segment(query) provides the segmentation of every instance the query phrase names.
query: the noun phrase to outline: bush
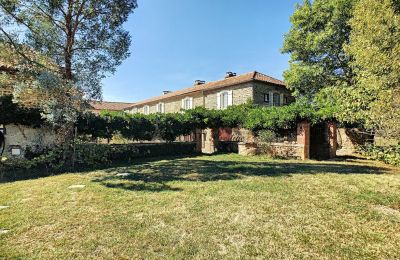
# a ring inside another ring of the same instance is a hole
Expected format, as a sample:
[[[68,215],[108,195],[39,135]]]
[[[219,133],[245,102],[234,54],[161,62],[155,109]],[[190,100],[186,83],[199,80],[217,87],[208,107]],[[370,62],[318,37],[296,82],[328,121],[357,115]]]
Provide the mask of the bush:
[[[207,109],[203,107],[199,107],[179,113],[142,115],[144,114],[135,114],[133,115],[121,112],[109,112],[105,111],[98,115],[88,113],[81,116],[76,124],[79,134],[90,135],[95,138],[97,137],[111,139],[112,135],[119,134],[126,138],[132,140],[147,140],[160,139],[168,141],[172,141],[180,136],[189,134],[196,129],[231,127],[229,128],[242,127],[258,132],[263,130],[278,131],[282,129],[290,129],[295,128],[297,123],[302,120],[307,120],[313,123],[317,123],[324,120],[333,120],[332,111],[328,109],[322,109],[304,100],[300,100],[287,106],[275,107],[262,107],[249,104],[245,104],[237,106],[232,106],[224,110]]]
[[[372,159],[379,160],[392,165],[399,166],[400,166],[400,145],[391,146],[387,146],[383,147],[384,146],[365,145],[367,146],[360,147],[361,152],[370,159]]]
[[[0,172],[3,177],[3,173],[14,173],[18,171],[34,170],[43,171],[48,174],[57,172],[81,169],[89,169],[103,167],[107,167],[117,163],[128,163],[138,158],[165,156],[186,155],[195,153],[195,143],[170,143],[136,144],[118,144],[114,145],[104,144],[77,144],[74,150],[70,148],[66,149],[61,147],[58,147],[44,151],[40,154],[30,157],[30,159],[15,159],[3,157],[0,158]]]

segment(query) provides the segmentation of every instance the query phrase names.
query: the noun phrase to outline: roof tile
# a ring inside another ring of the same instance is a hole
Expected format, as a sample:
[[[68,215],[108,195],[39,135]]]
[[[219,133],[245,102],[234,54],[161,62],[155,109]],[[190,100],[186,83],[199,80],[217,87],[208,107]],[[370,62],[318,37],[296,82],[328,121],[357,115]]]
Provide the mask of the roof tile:
[[[232,77],[217,81],[207,83],[186,88],[163,95],[154,97],[135,103],[131,106],[124,109],[126,109],[142,105],[159,101],[178,96],[200,91],[208,90],[212,90],[244,83],[252,81],[261,81],[267,83],[284,87],[286,87],[284,82],[261,73],[254,71],[248,73]]]

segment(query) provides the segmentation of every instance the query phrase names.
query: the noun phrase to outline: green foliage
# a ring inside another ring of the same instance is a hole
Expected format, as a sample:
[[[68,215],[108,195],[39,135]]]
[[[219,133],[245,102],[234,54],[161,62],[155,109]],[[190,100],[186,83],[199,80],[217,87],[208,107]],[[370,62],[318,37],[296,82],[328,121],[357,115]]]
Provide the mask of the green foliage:
[[[27,54],[27,50],[21,47],[21,43],[29,47],[37,53],[47,57],[57,64],[57,68],[62,68],[62,78],[75,83],[73,84],[89,97],[99,97],[101,93],[101,80],[108,74],[114,72],[116,67],[129,55],[129,48],[131,41],[130,35],[123,27],[123,23],[127,21],[128,17],[137,6],[136,0],[61,0],[53,1],[31,0],[0,0],[0,38],[9,44],[16,47],[19,54],[26,59],[31,61]],[[25,35],[21,36],[21,32],[25,32]]]
[[[353,6],[356,0],[318,0],[312,1],[306,0],[303,5],[298,5],[291,19],[292,26],[290,30],[285,36],[284,45],[282,49],[282,53],[289,53],[291,56],[289,69],[284,74],[285,82],[295,95],[299,95],[314,96],[320,89],[330,86],[338,86],[349,85],[353,78],[353,74],[352,69],[349,65],[351,58],[343,49],[343,45],[349,42],[349,37],[351,29],[348,22],[352,15]]]
[[[400,15],[396,11],[396,1],[388,0],[379,1],[373,0],[360,0],[356,6],[354,12],[354,17],[349,21],[352,28],[349,44],[344,47],[347,54],[353,57],[351,65],[356,74],[355,84],[335,94],[342,111],[341,117],[345,120],[352,121],[363,121],[366,127],[375,129],[380,135],[400,140],[400,24]]]
[[[399,166],[400,168],[400,145],[394,146],[381,146],[367,145],[369,146],[360,147],[361,152],[365,155],[370,159],[379,160],[392,165]]]
[[[299,101],[286,106],[276,107],[263,107],[247,105],[233,106],[225,110],[211,110],[200,107],[180,113],[161,114],[161,113],[148,115],[138,114],[103,112],[99,115],[88,113],[82,115],[76,124],[79,134],[90,135],[95,138],[97,137],[110,139],[113,135],[118,134],[125,138],[132,140],[147,140],[160,139],[168,141],[174,141],[178,136],[187,135],[197,129],[229,127],[231,128],[242,127],[249,129],[255,132],[263,130],[279,131],[281,129],[291,129],[295,128],[297,123],[303,120],[307,120],[313,123],[335,119],[335,107],[322,107],[315,104],[310,104],[306,99],[299,99]]]
[[[155,136],[156,138],[168,141],[174,141],[178,136],[185,135],[189,135],[193,130],[189,120],[184,115],[180,114],[156,114],[151,117],[151,122],[155,127]]]
[[[45,150],[38,153],[29,153],[26,159],[17,159],[1,157],[0,164],[0,173],[14,172],[18,170],[43,169],[48,173],[53,173],[70,170],[89,168],[107,167],[117,163],[127,163],[139,158],[162,156],[170,156],[188,154],[195,154],[195,144],[191,143],[170,143],[148,144],[132,144],[116,145],[85,143],[77,143],[74,149],[65,149],[65,147],[57,147]],[[71,158],[67,160],[64,158]]]
[[[0,171],[5,172],[21,170],[36,169],[44,169],[48,172],[53,172],[61,170],[66,164],[66,160],[63,159],[64,151],[61,147],[57,147],[50,149],[46,149],[45,151],[36,154],[32,153],[28,150],[27,152],[28,154],[27,159],[15,158],[10,158],[2,157],[0,164]]]
[[[25,125],[35,127],[39,127],[43,125],[44,121],[41,117],[41,110],[34,108],[28,108],[21,106],[16,103],[12,102],[12,96],[0,96],[0,122],[5,125],[10,124]]]

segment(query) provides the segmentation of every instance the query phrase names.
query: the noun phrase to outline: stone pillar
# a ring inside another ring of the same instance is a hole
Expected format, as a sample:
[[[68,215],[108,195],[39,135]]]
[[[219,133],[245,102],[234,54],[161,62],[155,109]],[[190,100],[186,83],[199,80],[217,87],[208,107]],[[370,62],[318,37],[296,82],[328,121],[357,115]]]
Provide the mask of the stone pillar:
[[[208,154],[212,154],[216,152],[217,151],[218,137],[218,129],[212,129],[208,128],[208,129],[203,130],[203,134],[205,133],[205,136],[203,135],[205,137],[204,144],[204,146],[202,146],[202,152]]]
[[[196,142],[196,146],[195,151],[201,153],[202,151],[202,130],[200,129],[196,129],[193,134],[194,134],[194,139],[195,139],[194,141]]]
[[[334,158],[336,157],[337,145],[337,126],[336,122],[331,122],[327,123],[328,138],[329,150],[329,158]]]
[[[303,122],[298,123],[297,128],[297,143],[302,146],[301,156],[300,156],[302,160],[305,160],[310,158],[310,123],[306,121],[301,121]]]

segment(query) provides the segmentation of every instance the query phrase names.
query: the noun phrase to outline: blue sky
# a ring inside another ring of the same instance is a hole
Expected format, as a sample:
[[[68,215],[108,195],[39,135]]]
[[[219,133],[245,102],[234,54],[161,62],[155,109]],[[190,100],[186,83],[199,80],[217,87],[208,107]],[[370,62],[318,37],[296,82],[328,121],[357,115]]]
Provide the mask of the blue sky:
[[[164,90],[176,90],[191,86],[194,80],[199,79],[207,81],[222,79],[226,71],[232,71],[238,74],[256,70],[277,78],[282,79],[282,73],[287,68],[289,57],[280,53],[284,35],[290,28],[289,18],[299,0],[201,0],[138,0],[139,7],[124,26],[132,34],[131,56],[118,67],[116,73],[104,80],[103,99],[109,101],[119,101],[134,102],[160,94]]]

